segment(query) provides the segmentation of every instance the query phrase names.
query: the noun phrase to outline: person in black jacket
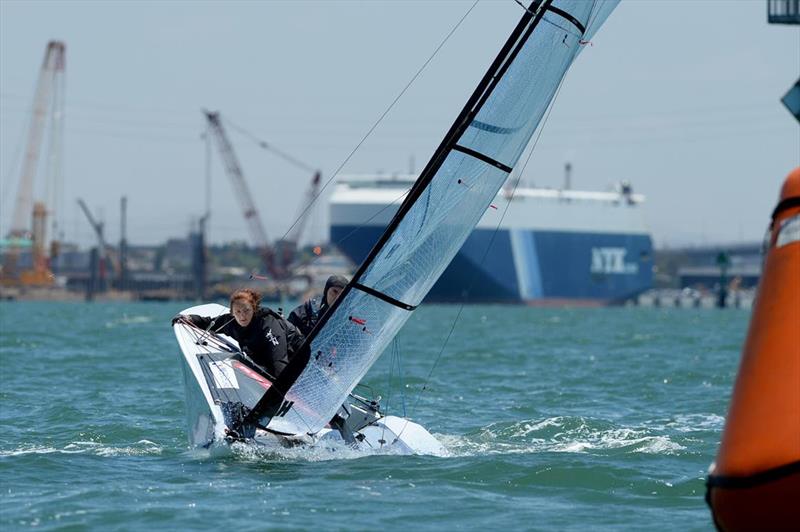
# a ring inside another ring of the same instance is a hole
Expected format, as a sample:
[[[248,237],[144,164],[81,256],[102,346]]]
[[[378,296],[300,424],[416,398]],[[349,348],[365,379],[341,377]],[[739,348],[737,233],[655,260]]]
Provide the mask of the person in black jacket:
[[[316,324],[323,313],[331,306],[341,293],[349,281],[346,277],[339,275],[333,275],[328,278],[321,298],[312,298],[293,309],[287,320],[296,327],[306,337]]]
[[[260,295],[252,289],[240,289],[233,293],[230,300],[230,313],[222,314],[214,318],[195,315],[176,317],[173,321],[184,318],[196,326],[210,332],[226,334],[236,340],[243,352],[267,371],[270,376],[277,377],[285,368],[294,354],[299,350],[305,338],[293,325],[269,308],[260,307]]]

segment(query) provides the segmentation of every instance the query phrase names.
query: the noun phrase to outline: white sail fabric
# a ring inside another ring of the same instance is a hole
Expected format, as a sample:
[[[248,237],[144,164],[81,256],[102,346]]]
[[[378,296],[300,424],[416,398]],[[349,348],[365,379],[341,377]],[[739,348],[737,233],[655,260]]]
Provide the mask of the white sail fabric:
[[[507,170],[516,164],[545,113],[566,71],[587,39],[592,35],[619,1],[564,0],[551,3],[556,10],[547,10],[528,38],[522,31],[512,49],[519,47],[502,71],[502,76],[467,127],[455,140],[455,149],[448,148],[444,161],[361,276],[353,281],[411,306],[418,305],[458,251],[508,177]],[[365,374],[412,313],[353,286],[312,340],[310,361],[285,395],[287,408],[271,420],[269,427],[286,432],[316,432],[327,424],[349,393]]]

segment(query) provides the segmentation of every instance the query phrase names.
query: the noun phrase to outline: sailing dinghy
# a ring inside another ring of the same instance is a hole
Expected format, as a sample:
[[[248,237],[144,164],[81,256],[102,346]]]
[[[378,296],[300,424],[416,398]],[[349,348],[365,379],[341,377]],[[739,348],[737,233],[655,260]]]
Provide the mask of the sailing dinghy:
[[[383,415],[378,409],[378,401],[351,393],[332,426],[324,427],[314,434],[288,433],[267,427],[248,432],[234,433],[241,425],[243,413],[252,408],[273,384],[268,374],[241,351],[234,340],[222,334],[211,334],[186,322],[175,324],[175,333],[183,355],[182,367],[185,387],[190,441],[194,446],[207,447],[215,442],[251,441],[266,445],[281,444],[291,446],[299,444],[342,443],[365,448],[379,449],[391,442],[393,452],[404,454],[444,454],[444,447],[420,425],[403,418]],[[229,312],[228,308],[218,304],[205,304],[186,309],[180,313],[215,317]],[[301,411],[303,405],[295,405]]]
[[[569,66],[614,8],[619,0],[536,0],[522,10],[521,19],[390,222],[385,231],[333,305],[322,316],[300,350],[276,379],[272,379],[240,351],[235,342],[179,321],[173,326],[181,349],[185,379],[190,442],[203,446],[237,440],[310,444],[336,440],[361,448],[385,449],[402,453],[442,454],[444,448],[423,427],[404,418],[382,415],[376,403],[351,393],[429,291],[495,198],[540,124]],[[203,305],[186,309],[181,313],[215,316],[228,311],[220,305]]]

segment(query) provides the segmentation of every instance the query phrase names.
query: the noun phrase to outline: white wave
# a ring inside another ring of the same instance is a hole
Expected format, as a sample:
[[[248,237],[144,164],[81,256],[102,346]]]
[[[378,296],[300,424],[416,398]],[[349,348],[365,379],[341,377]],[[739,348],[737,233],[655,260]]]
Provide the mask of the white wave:
[[[649,454],[673,454],[687,449],[684,446],[672,441],[666,436],[655,436],[647,439],[647,444],[638,450],[638,452]]]
[[[69,443],[61,448],[46,446],[29,445],[9,450],[0,450],[0,457],[13,456],[19,456],[31,454],[94,454],[98,456],[108,457],[119,456],[137,456],[155,454],[160,454],[162,451],[162,447],[148,440],[141,440],[132,445],[126,446],[116,446],[108,445],[92,441],[78,441]]]
[[[0,457],[15,456],[30,454],[48,454],[56,452],[59,452],[59,450],[55,448],[51,447],[39,446],[31,445],[33,446],[27,446],[16,449],[6,450],[0,450]]]
[[[656,434],[649,428],[634,428],[628,427],[606,428],[593,427],[592,423],[582,418],[553,417],[538,421],[519,422],[507,427],[492,424],[482,429],[477,436],[451,436],[437,435],[437,439],[448,449],[452,456],[501,455],[549,452],[570,453],[581,453],[617,449],[624,449],[631,453],[662,454],[670,454],[685,450],[685,447],[671,440],[668,435]],[[524,441],[514,441],[524,437]],[[544,434],[535,434],[544,430]],[[559,430],[555,434],[553,429]]]
[[[528,422],[524,422],[518,432],[511,434],[515,437],[524,437],[533,432],[541,430],[550,427],[562,427],[564,417],[558,416],[552,418],[548,418],[538,422],[532,423]]]
[[[724,426],[725,417],[715,414],[705,413],[698,413],[696,414],[679,414],[668,420],[658,422],[652,426],[665,429],[685,433],[692,432],[719,431]]]
[[[113,328],[122,325],[132,325],[149,323],[153,321],[153,317],[149,316],[131,316],[123,315],[123,317],[118,319],[108,321],[104,324],[106,328]]]
[[[95,454],[105,457],[155,455],[162,453],[162,447],[148,440],[141,440],[132,445],[124,447],[104,446],[97,449]]]
[[[589,439],[563,442],[555,445],[550,449],[555,452],[580,453],[596,450],[617,449],[631,447],[630,452],[653,454],[669,454],[686,449],[679,444],[670,440],[668,436],[662,435],[644,435],[642,431],[638,431],[631,429],[616,429],[609,431],[591,435]]]

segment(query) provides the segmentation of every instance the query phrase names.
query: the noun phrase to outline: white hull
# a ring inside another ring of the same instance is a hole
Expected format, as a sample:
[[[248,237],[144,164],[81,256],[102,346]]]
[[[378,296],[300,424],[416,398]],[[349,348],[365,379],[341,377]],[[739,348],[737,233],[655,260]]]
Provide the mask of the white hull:
[[[193,446],[208,447],[219,444],[227,445],[225,420],[220,404],[214,398],[198,356],[220,352],[210,345],[197,345],[197,329],[178,323],[173,328],[181,350],[180,357],[184,380],[189,441]],[[362,450],[381,450],[401,454],[419,454],[442,455],[446,453],[442,445],[423,427],[405,418],[381,415],[375,421],[353,433],[355,440],[352,446]],[[313,446],[330,444],[345,445],[344,439],[338,430],[325,428],[314,434],[291,437],[280,436],[266,430],[257,430],[253,443],[273,447],[277,444],[282,446],[307,445]],[[206,304],[185,309],[181,314],[195,314],[212,317],[228,311],[226,307],[216,304]]]

